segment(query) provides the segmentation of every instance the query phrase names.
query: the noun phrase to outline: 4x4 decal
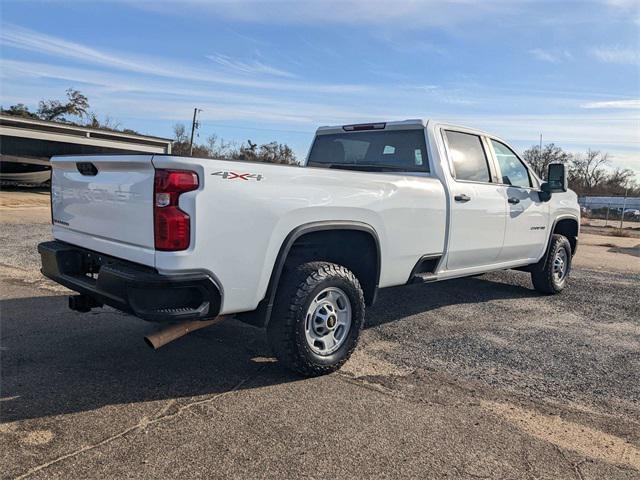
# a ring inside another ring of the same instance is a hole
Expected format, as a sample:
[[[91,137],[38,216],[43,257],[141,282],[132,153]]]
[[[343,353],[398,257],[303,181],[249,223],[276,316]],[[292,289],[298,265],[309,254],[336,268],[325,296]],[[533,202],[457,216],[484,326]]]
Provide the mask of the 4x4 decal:
[[[264,178],[262,174],[244,173],[238,173],[230,171],[218,171],[211,174],[215,176],[220,176],[224,179],[232,180],[234,179],[238,179],[247,181],[252,180],[260,181]]]

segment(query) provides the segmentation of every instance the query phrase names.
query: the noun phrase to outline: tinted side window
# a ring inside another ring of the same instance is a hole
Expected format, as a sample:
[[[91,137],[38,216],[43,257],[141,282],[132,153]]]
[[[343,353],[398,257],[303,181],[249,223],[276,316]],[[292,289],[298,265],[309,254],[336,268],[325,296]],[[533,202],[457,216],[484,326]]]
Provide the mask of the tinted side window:
[[[531,187],[531,184],[527,168],[524,165],[511,149],[505,145],[492,139],[491,142],[497,158],[501,172],[502,178],[502,183],[520,187]]]
[[[460,180],[464,180],[482,182],[491,182],[489,169],[484,149],[480,137],[476,135],[450,131],[446,131],[446,136],[455,171],[455,177]]]

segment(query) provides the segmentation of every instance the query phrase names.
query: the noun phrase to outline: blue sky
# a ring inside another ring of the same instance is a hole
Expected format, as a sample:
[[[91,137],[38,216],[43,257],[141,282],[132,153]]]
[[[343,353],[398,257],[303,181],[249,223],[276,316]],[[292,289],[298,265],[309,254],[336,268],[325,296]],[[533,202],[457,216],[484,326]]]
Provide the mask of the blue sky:
[[[2,106],[20,102],[35,107],[40,98],[63,98],[64,90],[73,86],[86,94],[97,114],[144,133],[169,137],[176,122],[189,124],[194,106],[202,107],[200,141],[214,133],[228,140],[279,141],[289,143],[300,157],[305,155],[316,126],[411,118],[436,118],[486,129],[507,139],[521,150],[537,142],[541,132],[544,143],[553,142],[572,152],[591,148],[609,151],[614,165],[632,168],[640,175],[640,0],[617,0],[552,2],[531,0],[381,1],[318,0],[314,2],[241,0],[233,1],[31,1],[3,0],[1,6],[0,55]]]

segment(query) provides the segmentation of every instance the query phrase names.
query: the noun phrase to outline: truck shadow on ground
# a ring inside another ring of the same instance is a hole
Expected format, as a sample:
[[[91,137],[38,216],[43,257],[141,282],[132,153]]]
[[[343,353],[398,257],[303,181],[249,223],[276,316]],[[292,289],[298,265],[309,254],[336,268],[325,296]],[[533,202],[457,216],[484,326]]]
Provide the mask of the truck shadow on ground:
[[[611,244],[607,244],[603,246],[609,247],[607,251],[613,253],[618,253],[625,254],[637,257],[640,257],[640,243],[632,247],[624,247],[616,246]]]
[[[62,295],[4,300],[0,303],[3,324],[2,353],[2,421],[6,422],[93,410],[105,406],[218,394],[237,388],[258,388],[263,386],[304,380],[268,359],[271,355],[263,331],[232,320],[196,332],[157,351],[150,350],[143,342],[142,337],[158,327],[108,309],[86,315],[78,314],[67,309],[67,297]],[[483,278],[470,278],[429,285],[416,285],[402,289],[382,290],[379,304],[371,311],[367,321],[367,328],[398,320],[412,314],[452,304],[527,297],[537,295],[525,287],[500,283]],[[245,379],[251,380],[237,387]]]

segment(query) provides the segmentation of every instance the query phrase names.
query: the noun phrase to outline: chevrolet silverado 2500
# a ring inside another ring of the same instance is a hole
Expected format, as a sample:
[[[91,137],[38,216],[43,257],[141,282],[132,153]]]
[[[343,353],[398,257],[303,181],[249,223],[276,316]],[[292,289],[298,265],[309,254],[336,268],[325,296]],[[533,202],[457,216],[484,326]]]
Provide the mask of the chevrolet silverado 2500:
[[[70,307],[81,312],[107,305],[153,322],[194,322],[230,314],[265,329],[276,357],[286,365],[308,376],[337,370],[354,351],[364,321],[365,307],[374,303],[378,289],[417,282],[434,282],[504,269],[529,270],[535,290],[547,294],[559,293],[565,286],[578,239],[580,213],[576,195],[567,188],[564,165],[553,164],[544,183],[505,141],[478,130],[431,121],[411,120],[319,128],[303,167],[158,155],[70,156],[52,158],[52,226],[55,240],[39,244],[43,274],[80,294],[70,297]]]

